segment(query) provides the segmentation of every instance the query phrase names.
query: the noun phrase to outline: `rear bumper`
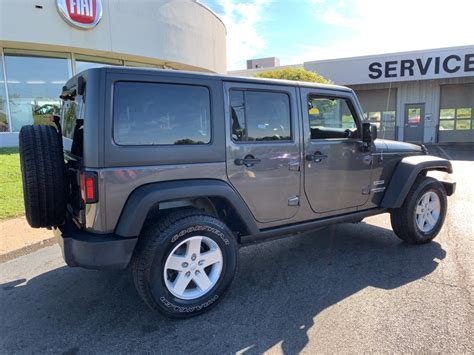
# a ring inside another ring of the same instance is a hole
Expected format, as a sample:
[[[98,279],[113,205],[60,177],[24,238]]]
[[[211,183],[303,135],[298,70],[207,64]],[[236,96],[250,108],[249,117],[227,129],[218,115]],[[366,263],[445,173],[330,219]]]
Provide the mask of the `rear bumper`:
[[[71,222],[67,223],[54,230],[55,235],[62,250],[64,259],[67,265],[73,267],[81,267],[89,269],[125,269],[128,265],[130,261],[137,242],[138,238],[127,238],[119,237],[113,234],[96,234],[83,231],[79,229]]]

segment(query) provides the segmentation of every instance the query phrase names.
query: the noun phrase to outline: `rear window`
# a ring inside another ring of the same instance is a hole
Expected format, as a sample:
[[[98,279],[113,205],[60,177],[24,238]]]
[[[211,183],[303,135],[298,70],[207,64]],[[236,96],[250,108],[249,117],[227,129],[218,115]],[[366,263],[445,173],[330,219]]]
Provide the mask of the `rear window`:
[[[113,133],[116,144],[123,145],[181,145],[204,144],[210,143],[211,139],[210,118],[210,96],[209,91],[206,87],[174,84],[131,82],[119,82],[115,84],[114,93],[113,116]]]
[[[84,97],[80,95],[77,95],[73,98],[67,99],[62,101],[61,115],[62,135],[67,139],[64,139],[64,148],[75,156],[82,157],[83,153],[83,130],[85,107]]]

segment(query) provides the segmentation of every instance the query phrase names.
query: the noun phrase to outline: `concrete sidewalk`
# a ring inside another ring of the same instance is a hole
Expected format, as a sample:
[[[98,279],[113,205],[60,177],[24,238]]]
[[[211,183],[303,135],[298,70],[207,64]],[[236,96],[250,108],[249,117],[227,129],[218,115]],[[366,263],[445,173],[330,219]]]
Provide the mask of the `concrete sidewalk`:
[[[43,228],[39,229],[31,228],[28,224],[25,217],[16,218],[0,221],[0,263],[13,259],[19,256],[27,254],[46,246],[52,245],[56,242],[52,231]]]

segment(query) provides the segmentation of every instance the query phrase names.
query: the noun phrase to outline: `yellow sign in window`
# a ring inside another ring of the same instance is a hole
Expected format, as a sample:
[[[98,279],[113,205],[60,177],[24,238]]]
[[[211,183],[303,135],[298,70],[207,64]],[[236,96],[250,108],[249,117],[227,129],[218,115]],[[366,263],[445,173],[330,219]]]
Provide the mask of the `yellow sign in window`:
[[[318,115],[320,113],[318,108],[312,107],[314,108],[309,109],[309,115]]]

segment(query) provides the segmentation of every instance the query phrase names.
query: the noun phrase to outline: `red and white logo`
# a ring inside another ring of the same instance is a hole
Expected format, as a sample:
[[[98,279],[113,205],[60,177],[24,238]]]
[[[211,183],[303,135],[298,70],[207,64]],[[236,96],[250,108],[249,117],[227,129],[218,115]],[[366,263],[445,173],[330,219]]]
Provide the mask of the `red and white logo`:
[[[77,27],[84,29],[90,29],[96,26],[102,17],[102,4],[101,0],[57,0],[58,11],[68,23]]]

